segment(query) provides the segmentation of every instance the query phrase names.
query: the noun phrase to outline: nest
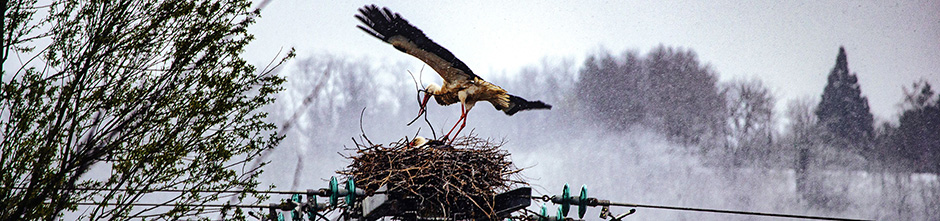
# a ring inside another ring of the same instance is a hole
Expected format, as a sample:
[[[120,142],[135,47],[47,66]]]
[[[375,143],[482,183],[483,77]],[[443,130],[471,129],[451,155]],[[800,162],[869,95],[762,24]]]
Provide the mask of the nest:
[[[458,138],[450,145],[432,141],[420,147],[412,147],[408,138],[392,143],[387,146],[356,144],[356,154],[345,157],[352,160],[351,165],[337,173],[354,177],[358,188],[362,188],[369,194],[373,193],[382,186],[387,185],[389,199],[400,199],[399,204],[412,204],[401,206],[418,217],[460,219],[496,220],[493,201],[495,194],[507,191],[514,184],[527,184],[515,175],[523,169],[516,168],[511,161],[509,152],[499,149],[505,142],[493,142],[470,136]]]

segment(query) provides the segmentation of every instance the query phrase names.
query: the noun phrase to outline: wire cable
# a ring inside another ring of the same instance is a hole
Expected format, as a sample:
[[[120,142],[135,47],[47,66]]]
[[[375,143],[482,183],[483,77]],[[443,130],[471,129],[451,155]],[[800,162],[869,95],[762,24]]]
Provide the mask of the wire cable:
[[[164,203],[129,203],[125,204],[117,203],[105,203],[83,202],[77,202],[76,205],[85,206],[119,206],[124,205],[141,206],[162,207],[166,206],[173,207],[181,206],[188,207],[228,207],[251,208],[271,208],[271,205],[258,205],[256,204],[250,205],[232,204],[234,205],[226,204],[196,204]]]
[[[172,189],[158,189],[150,190],[136,189],[114,188],[71,188],[71,190],[86,191],[117,191],[128,192],[132,191],[137,192],[169,192],[184,193],[188,192],[211,193],[253,193],[276,194],[308,194],[308,191],[278,191],[274,190],[270,191],[255,191],[233,190],[194,190]],[[322,189],[315,189],[314,193],[318,195],[323,195],[324,193]],[[378,194],[384,194],[388,191],[374,191],[371,195]],[[9,189],[23,190],[24,189],[29,189],[25,187],[13,187]],[[0,187],[1,189],[7,187]],[[64,187],[59,189],[65,189]]]
[[[864,221],[861,219],[855,219],[831,217],[816,216],[800,215],[790,214],[768,213],[761,212],[739,211],[731,210],[709,209],[704,208],[682,207],[671,206],[649,205],[643,204],[621,203],[611,202],[607,204],[611,206],[634,207],[643,208],[664,209],[673,210],[696,211],[700,212],[723,213],[745,215],[762,216],[779,217],[788,218],[805,219],[826,220],[849,221]]]
[[[701,208],[642,204],[612,202],[605,200],[600,200],[594,199],[593,206],[614,206],[644,208],[674,210],[703,212],[733,214],[743,215],[762,216],[787,218],[804,219],[846,221],[867,221],[863,219],[802,215],[793,214],[773,213],[745,211]],[[110,203],[77,202],[76,205],[83,205],[90,206],[101,205],[110,206],[123,205],[146,206],[183,206],[196,207],[200,206],[205,207],[230,207],[253,208],[270,208],[272,205],[239,205],[217,204],[178,204],[156,203],[130,203],[124,204]],[[201,190],[197,191],[193,190],[165,189],[163,190],[146,190],[152,192],[202,192],[225,193],[241,193],[247,191],[221,190]],[[145,190],[124,189],[90,188],[72,188],[73,190],[92,191],[143,191]],[[248,191],[246,192],[276,194],[307,194],[307,191]],[[531,198],[537,200],[542,200],[547,202],[551,202],[550,197],[546,196],[532,196]],[[27,189],[22,187],[13,187],[10,189]],[[384,193],[384,191],[380,192],[377,191],[376,194]]]
[[[117,191],[128,192],[132,191],[137,192],[175,192],[179,193],[192,192],[198,192],[221,193],[254,193],[277,194],[307,194],[307,191],[255,191],[233,190],[194,190],[172,189],[153,189],[153,190],[116,188],[115,188],[70,188],[71,190],[84,191]],[[22,187],[13,187],[9,189],[23,190],[28,188]]]
[[[824,220],[851,221],[866,221],[868,220],[833,217],[815,216],[790,214],[758,212],[716,209],[701,208],[689,207],[667,206],[646,204],[624,203],[612,202],[608,200],[599,200],[595,198],[588,198],[587,206],[595,207],[596,206],[617,206],[624,207],[647,208],[672,210],[691,211],[702,212],[719,213],[745,215],[758,216],[763,216],[787,218],[803,219]],[[532,196],[531,198],[535,200],[540,200],[546,202],[550,202],[554,203],[551,196],[545,195],[543,196]],[[572,204],[572,206],[577,206],[576,204]]]

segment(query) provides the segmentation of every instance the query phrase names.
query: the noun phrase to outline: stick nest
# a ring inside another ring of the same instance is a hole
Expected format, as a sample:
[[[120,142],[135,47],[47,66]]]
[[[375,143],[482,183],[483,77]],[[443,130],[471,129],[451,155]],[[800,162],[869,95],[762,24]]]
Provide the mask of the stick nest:
[[[514,166],[507,151],[498,149],[504,142],[494,142],[478,138],[472,135],[456,139],[452,145],[444,145],[440,142],[432,142],[420,147],[412,147],[407,137],[387,146],[356,143],[356,154],[345,157],[352,160],[351,165],[337,173],[354,177],[358,188],[362,188],[370,195],[383,185],[388,185],[387,193],[390,199],[402,199],[401,203],[414,205],[405,205],[406,210],[416,211],[419,217],[439,217],[458,219],[496,220],[493,198],[496,194],[507,191],[514,184],[527,184],[517,175],[522,170]]]

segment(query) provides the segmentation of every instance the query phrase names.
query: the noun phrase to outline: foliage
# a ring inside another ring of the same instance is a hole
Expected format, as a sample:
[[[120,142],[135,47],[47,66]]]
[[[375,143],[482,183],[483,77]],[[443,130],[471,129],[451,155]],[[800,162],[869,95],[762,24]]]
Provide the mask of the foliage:
[[[274,147],[282,137],[272,132],[275,126],[264,121],[266,114],[255,110],[273,101],[272,95],[278,91],[283,79],[269,74],[270,69],[259,71],[240,57],[244,48],[253,37],[245,30],[259,13],[249,10],[250,2],[242,0],[210,1],[151,0],[147,1],[125,0],[121,1],[56,1],[47,6],[37,5],[36,1],[9,1],[4,11],[3,67],[0,108],[2,145],[0,168],[3,172],[2,179],[0,219],[55,219],[67,210],[73,211],[79,208],[78,202],[96,202],[82,215],[86,218],[129,219],[133,217],[157,217],[177,219],[209,212],[205,207],[177,206],[169,210],[157,210],[153,207],[134,207],[133,203],[148,200],[166,204],[204,204],[219,199],[220,193],[199,193],[206,190],[245,190],[237,198],[265,199],[265,195],[252,193],[259,183],[256,179],[259,168],[250,168],[246,164],[264,149]],[[155,197],[154,191],[183,188],[189,192]],[[17,56],[19,63],[8,60]],[[236,211],[235,218],[244,217]]]
[[[940,172],[940,96],[934,96],[935,92],[931,89],[930,84],[925,81],[920,81],[913,84],[910,90],[905,89],[904,105],[906,109],[901,115],[899,119],[899,125],[892,135],[892,143],[902,157],[914,161],[911,167],[918,171]]]
[[[626,52],[621,59],[607,54],[587,58],[581,70],[577,90],[577,96],[584,106],[585,113],[596,122],[600,122],[609,128],[622,131],[644,120],[646,112],[645,107],[644,91],[645,85],[642,59],[636,53]]]
[[[717,82],[717,74],[706,65],[700,64],[695,53],[689,50],[658,46],[642,57],[630,52],[619,58],[607,55],[589,57],[581,71],[577,93],[588,116],[609,128],[621,131],[640,123],[651,128],[659,130],[679,142],[691,144],[698,144],[718,137],[723,130],[725,112],[724,99],[719,93]]]
[[[873,136],[873,117],[870,111],[867,98],[861,95],[861,90],[856,75],[849,72],[846,55],[844,48],[840,47],[835,66],[830,73],[828,77],[828,82],[825,88],[820,102],[815,112],[822,127],[826,129],[833,138],[834,136],[837,146],[856,145],[865,145]]]
[[[719,91],[717,84],[717,74],[709,67],[700,63],[695,53],[691,50],[677,49],[660,46],[652,50],[647,57],[646,65],[649,70],[649,90],[651,99],[650,110],[654,118],[659,120],[662,128],[666,135],[687,143],[702,143],[708,140],[717,139],[723,132],[725,125],[725,102]]]

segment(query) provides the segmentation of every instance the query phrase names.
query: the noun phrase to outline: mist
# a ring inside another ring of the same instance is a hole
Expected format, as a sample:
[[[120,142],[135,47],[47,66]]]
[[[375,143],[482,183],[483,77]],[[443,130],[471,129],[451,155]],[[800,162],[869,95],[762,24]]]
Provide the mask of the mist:
[[[833,150],[826,144],[808,144],[812,156],[802,169],[799,165],[800,147],[787,129],[798,119],[781,113],[770,113],[758,138],[737,139],[732,124],[721,123],[732,129],[702,132],[694,137],[706,137],[706,140],[691,140],[667,133],[668,125],[648,111],[643,116],[615,127],[585,104],[583,100],[598,99],[593,93],[607,93],[601,88],[590,88],[587,94],[577,91],[583,86],[586,61],[546,58],[515,73],[488,73],[479,75],[515,95],[531,100],[541,100],[554,106],[551,110],[524,111],[510,117],[496,111],[487,103],[479,103],[468,115],[467,125],[461,135],[473,134],[482,138],[508,141],[502,148],[510,152],[516,166],[524,169],[522,178],[531,184],[537,195],[558,195],[566,182],[574,188],[587,185],[590,197],[620,202],[732,210],[884,220],[934,220],[940,217],[940,184],[936,174],[902,169],[849,152]],[[440,83],[439,77],[429,68],[409,66],[405,62],[381,61],[324,54],[309,54],[298,58],[294,63],[278,72],[289,80],[274,104],[264,109],[272,114],[268,119],[281,125],[298,111],[299,116],[281,144],[271,152],[261,178],[264,186],[271,184],[278,190],[316,189],[326,186],[328,179],[350,163],[340,154],[352,154],[352,139],[364,135],[374,143],[386,144],[417,135],[428,137],[441,136],[451,128],[459,116],[459,105],[444,106],[428,105],[427,120],[434,130],[421,118],[413,126],[405,126],[418,112],[417,92],[411,74],[424,85],[430,82]],[[773,218],[762,217],[638,208],[637,212],[626,219],[643,220],[769,220]],[[660,46],[666,51],[689,54],[704,73],[716,79],[720,73],[708,68],[707,61],[698,61],[692,49],[678,49]],[[630,56],[643,60],[653,56],[627,51],[622,56],[596,55],[598,61],[607,56],[621,67],[627,64]],[[728,94],[721,91],[735,82],[713,82],[724,103]],[[587,220],[597,219],[600,208],[588,208]],[[612,207],[612,213],[625,213],[629,208]],[[539,200],[528,208],[538,212]],[[816,105],[810,97],[801,102]],[[654,109],[653,104],[645,103],[646,109]],[[549,211],[554,211],[557,206],[548,204]],[[775,101],[792,103],[801,101]]]

